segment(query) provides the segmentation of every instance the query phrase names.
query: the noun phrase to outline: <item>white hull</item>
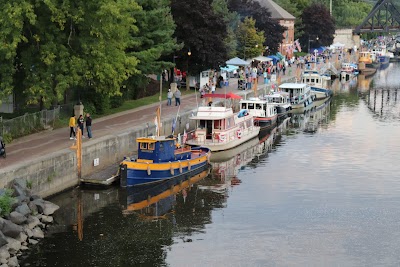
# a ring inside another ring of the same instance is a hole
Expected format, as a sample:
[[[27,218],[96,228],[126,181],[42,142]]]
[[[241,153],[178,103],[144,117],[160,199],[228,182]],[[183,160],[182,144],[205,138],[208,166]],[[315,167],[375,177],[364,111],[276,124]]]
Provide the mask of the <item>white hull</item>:
[[[235,147],[240,145],[257,136],[258,136],[260,129],[259,127],[254,127],[254,129],[246,134],[242,134],[242,137],[240,138],[235,137],[233,140],[229,141],[223,141],[208,139],[203,142],[198,142],[194,140],[189,140],[185,143],[192,146],[201,146],[209,148],[212,152],[227,150]]]

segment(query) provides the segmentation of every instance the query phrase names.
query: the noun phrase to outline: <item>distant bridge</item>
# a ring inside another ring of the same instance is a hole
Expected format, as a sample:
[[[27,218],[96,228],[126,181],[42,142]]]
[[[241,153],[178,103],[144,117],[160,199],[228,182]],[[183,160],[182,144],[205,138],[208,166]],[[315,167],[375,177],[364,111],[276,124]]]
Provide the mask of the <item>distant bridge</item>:
[[[359,26],[357,26],[353,32],[353,34],[359,34],[367,32],[381,32],[400,31],[400,13],[394,5],[392,0],[379,0],[375,5],[372,10],[369,14]]]

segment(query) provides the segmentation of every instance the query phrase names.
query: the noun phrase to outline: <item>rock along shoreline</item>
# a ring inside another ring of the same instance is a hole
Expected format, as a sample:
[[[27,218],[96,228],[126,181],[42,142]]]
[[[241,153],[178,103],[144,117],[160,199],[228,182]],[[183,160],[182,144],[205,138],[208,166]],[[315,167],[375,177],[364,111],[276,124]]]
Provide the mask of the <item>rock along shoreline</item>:
[[[30,191],[26,187],[25,182],[14,181],[5,189],[0,189],[0,197],[4,197],[9,193],[11,197],[11,212],[0,218],[0,267],[20,267],[18,257],[24,256],[24,252],[28,251],[30,246],[36,245],[44,236],[47,226],[53,222],[52,214],[60,207],[35,195],[31,195]]]

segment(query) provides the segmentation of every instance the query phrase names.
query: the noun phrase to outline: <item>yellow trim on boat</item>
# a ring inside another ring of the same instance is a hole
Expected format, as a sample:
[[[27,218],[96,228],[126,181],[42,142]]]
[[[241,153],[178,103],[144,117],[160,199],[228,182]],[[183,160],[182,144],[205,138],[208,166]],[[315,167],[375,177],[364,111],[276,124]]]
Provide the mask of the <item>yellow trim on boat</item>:
[[[122,164],[126,164],[128,169],[143,170],[148,170],[148,167],[150,167],[150,170],[166,170],[182,168],[189,167],[189,161],[191,166],[192,166],[205,161],[207,160],[207,155],[206,155],[193,159],[187,160],[183,160],[179,162],[169,162],[159,163],[143,162],[139,162],[139,160],[135,162],[125,161],[122,162]]]
[[[153,163],[153,160],[143,159],[137,159],[137,162],[142,163]]]

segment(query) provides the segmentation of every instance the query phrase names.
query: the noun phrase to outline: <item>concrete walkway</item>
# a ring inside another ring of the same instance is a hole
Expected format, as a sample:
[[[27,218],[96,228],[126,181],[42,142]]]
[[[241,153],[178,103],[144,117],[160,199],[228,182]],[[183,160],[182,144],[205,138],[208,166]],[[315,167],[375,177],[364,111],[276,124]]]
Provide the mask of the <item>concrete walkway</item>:
[[[59,129],[46,131],[26,136],[15,140],[6,146],[7,154],[7,159],[0,158],[0,169],[17,167],[24,164],[28,161],[38,158],[47,154],[68,148],[73,145],[74,141],[69,139],[69,127]],[[83,146],[89,146],[96,143],[96,139],[103,136],[117,134],[129,131],[129,129],[142,125],[146,128],[146,124],[153,124],[154,119],[159,102],[153,104],[93,120],[92,130],[94,139],[83,139]],[[196,109],[196,94],[192,93],[182,97],[181,102],[180,113]],[[224,93],[233,92],[240,95],[245,95],[248,91],[237,90],[237,79],[231,78],[227,87],[217,89],[215,93]],[[166,105],[167,100],[162,100],[162,118],[174,118],[179,108],[174,105],[174,99],[171,107]],[[281,82],[294,79],[295,75],[299,73],[299,68],[296,72],[296,67],[292,65],[292,71],[287,70],[286,75],[280,77]],[[260,76],[259,80],[258,89],[266,88]],[[197,94],[197,102],[202,100]],[[86,129],[84,134],[86,135]]]

